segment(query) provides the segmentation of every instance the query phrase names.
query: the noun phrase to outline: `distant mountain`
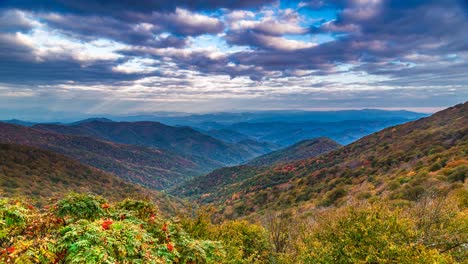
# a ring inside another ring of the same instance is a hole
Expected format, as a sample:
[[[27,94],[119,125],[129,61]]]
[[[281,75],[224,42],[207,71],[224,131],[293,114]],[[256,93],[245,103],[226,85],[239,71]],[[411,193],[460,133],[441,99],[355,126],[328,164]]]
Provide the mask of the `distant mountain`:
[[[252,123],[285,122],[293,123],[310,122],[337,122],[349,120],[371,120],[375,121],[393,119],[405,119],[412,120],[427,116],[426,114],[419,113],[402,110],[393,111],[374,109],[364,109],[360,110],[317,111],[286,110],[268,111],[259,111],[232,113],[225,112],[202,114],[174,113],[159,113],[129,116],[110,116],[111,119],[121,121],[156,121],[171,125],[182,125],[208,128],[215,129],[220,129],[219,124],[226,125],[245,122]]]
[[[199,164],[207,169],[211,169],[223,166],[237,164],[271,151],[270,149],[265,149],[251,148],[245,144],[238,146],[235,144],[229,144],[199,132],[189,127],[175,127],[156,122],[103,122],[99,120],[91,120],[93,121],[82,122],[72,125],[51,125],[43,124],[35,125],[34,128],[57,133],[72,135],[88,136],[119,143],[144,146],[167,150],[184,156]]]
[[[10,143],[33,146],[60,153],[100,169],[113,173],[126,180],[153,188],[160,189],[173,185],[190,177],[204,172],[203,168],[188,159],[169,151],[153,148],[149,148],[138,146],[120,144],[83,136],[65,135],[42,130],[4,123],[0,123],[0,143]],[[52,127],[68,127],[59,125],[49,125]]]
[[[1,120],[0,122],[2,122],[6,123],[19,125],[26,126],[31,126],[37,123],[25,121],[17,119],[11,119],[9,120]]]
[[[78,125],[84,123],[95,122],[93,121],[102,122],[114,122],[114,121],[107,118],[101,118],[97,117],[99,118],[90,118],[74,122],[67,124],[68,125]]]
[[[227,126],[226,129],[238,132],[260,141],[265,141],[284,146],[289,146],[303,140],[321,137],[328,137],[344,145],[348,144],[362,137],[390,126],[408,122],[408,119],[374,120],[367,120],[350,120],[335,122],[305,122],[301,123],[279,122],[255,123],[237,123]]]
[[[62,155],[33,147],[10,144],[0,144],[0,196],[5,197],[16,197],[25,196],[38,204],[44,204],[49,203],[48,199],[61,197],[69,192],[90,193],[101,195],[112,200],[117,200],[128,197],[137,198],[148,198],[154,201],[160,209],[166,212],[172,212],[182,205],[177,199],[171,198],[164,194],[154,191],[146,189],[140,186],[129,183],[113,175],[83,164]]]
[[[331,151],[336,149],[340,147],[341,145],[334,141],[328,138],[322,137],[324,138],[320,138],[308,140],[304,140],[289,147],[282,149],[263,155],[252,160],[247,163],[247,165],[256,166],[268,166],[276,164],[291,162],[298,160],[314,157]]]
[[[252,171],[242,176],[243,169],[231,174],[229,186],[212,186],[203,193],[198,186],[193,186],[196,194],[192,196],[202,201],[222,204],[222,213],[233,218],[268,209],[281,209],[299,206],[305,208],[334,205],[338,206],[351,200],[363,200],[381,197],[410,201],[414,201],[425,195],[439,194],[462,188],[468,174],[468,103],[464,103],[439,112],[429,117],[388,128],[365,137],[351,144],[320,156]],[[222,175],[221,185],[225,180],[227,175]],[[222,190],[215,194],[209,190]],[[188,190],[182,193],[195,193]],[[202,175],[201,182],[206,178]],[[197,179],[190,180],[193,184]],[[189,184],[184,187],[190,188]]]
[[[348,144],[362,137],[387,127],[400,124],[427,116],[426,114],[404,111],[390,111],[371,109],[361,110],[327,111],[270,111],[246,113],[219,113],[203,115],[193,115],[161,118],[161,121],[170,124],[185,124],[202,130],[216,138],[227,141],[237,140],[241,136],[260,141],[270,142],[285,147],[310,138],[328,137],[344,145]]]
[[[251,140],[252,138],[236,131],[225,129],[210,129],[212,130],[204,131],[202,130],[201,132],[217,139],[227,142],[232,143],[236,143],[240,141],[247,140]]]

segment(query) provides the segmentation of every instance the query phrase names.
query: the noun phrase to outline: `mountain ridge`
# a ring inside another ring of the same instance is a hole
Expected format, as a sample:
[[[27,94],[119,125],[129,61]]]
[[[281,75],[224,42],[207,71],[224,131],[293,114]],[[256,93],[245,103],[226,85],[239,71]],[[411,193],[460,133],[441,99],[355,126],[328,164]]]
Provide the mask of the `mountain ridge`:
[[[341,145],[333,140],[326,137],[319,137],[321,138],[310,139],[301,141],[290,146],[258,157],[246,163],[246,165],[255,166],[266,166],[275,164],[291,162],[297,160],[308,158],[323,154],[341,147]]]
[[[294,159],[305,156],[310,157],[320,155],[342,146],[337,143],[327,138],[319,138],[302,142],[302,144],[297,144],[287,148],[273,152],[252,160],[248,163],[237,166],[226,167],[217,169],[205,175],[196,177],[170,190],[170,193],[184,197],[197,197],[201,195],[204,202],[210,202],[216,200],[217,195],[226,195],[231,193],[230,190],[240,182],[261,173],[265,172],[268,168],[267,163],[281,163],[282,160]],[[299,149],[303,151],[299,153],[293,153]]]
[[[111,200],[118,200],[130,197],[144,199],[149,199],[156,203],[159,208],[167,213],[173,213],[185,206],[180,200],[170,197],[160,192],[147,189],[141,186],[130,183],[114,175],[81,163],[64,155],[34,147],[14,144],[6,144],[0,143],[0,194],[4,197],[28,197],[29,200],[39,205],[44,205],[48,203],[50,199],[56,199],[62,197],[70,192],[85,193],[91,193],[103,196]]]
[[[414,200],[429,192],[446,192],[452,188],[461,188],[468,171],[468,162],[466,158],[468,151],[468,102],[441,111],[429,117],[387,128],[367,136],[351,144],[323,155],[290,163],[277,165],[255,171],[247,177],[237,177],[241,180],[230,183],[231,189],[214,198],[208,196],[208,192],[198,192],[194,198],[202,202],[211,202],[221,206],[221,213],[228,217],[239,217],[267,210],[275,210],[300,206],[307,208],[325,206],[338,206],[350,199],[370,199],[374,197],[387,197],[391,199]]]
[[[258,152],[253,148],[249,148],[249,146],[238,146],[224,142],[207,135],[201,133],[189,127],[175,127],[166,125],[159,122],[146,121],[130,122],[101,122],[97,119],[92,121],[69,125],[59,125],[41,124],[33,126],[35,128],[65,134],[96,137],[105,140],[124,144],[137,145],[168,150],[182,155],[191,159],[195,162],[207,165],[207,169],[211,169],[225,165],[230,165],[237,164],[257,156],[266,153],[262,151]]]
[[[38,129],[3,123],[0,123],[0,143],[11,143],[32,146],[62,154],[86,164],[115,174],[129,181],[158,189],[171,185],[188,177],[196,175],[204,171],[191,161],[168,151],[115,143],[84,136],[66,135]]]

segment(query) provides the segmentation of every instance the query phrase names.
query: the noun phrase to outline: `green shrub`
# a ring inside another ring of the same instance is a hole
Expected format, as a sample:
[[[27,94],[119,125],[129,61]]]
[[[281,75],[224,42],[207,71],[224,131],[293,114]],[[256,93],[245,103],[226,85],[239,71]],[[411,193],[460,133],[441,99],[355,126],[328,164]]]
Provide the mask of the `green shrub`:
[[[116,204],[109,204],[102,198],[84,194],[70,194],[52,206],[50,210],[36,210],[31,206],[26,206],[12,200],[0,199],[0,241],[3,248],[0,252],[0,263],[220,263],[224,262],[225,251],[221,243],[202,238],[196,239],[184,230],[178,222],[166,219],[157,214],[156,208],[153,204],[143,201],[126,200]]]
[[[229,221],[212,228],[212,238],[221,241],[226,250],[226,263],[239,264],[246,263],[269,263],[271,251],[266,230],[258,225],[250,224],[245,221]]]
[[[338,187],[328,192],[325,199],[318,205],[322,206],[326,206],[324,207],[330,206],[336,203],[338,199],[345,196],[347,192],[344,188],[345,187]]]
[[[425,246],[417,243],[417,235],[410,221],[399,216],[397,212],[388,211],[384,206],[380,205],[367,208],[349,209],[337,211],[321,217],[305,240],[305,246],[300,256],[300,263],[451,263],[451,258]]]
[[[96,196],[89,194],[83,194],[71,193],[57,203],[55,210],[56,216],[64,218],[71,222],[76,221],[81,219],[92,220],[98,219],[106,214],[105,209],[107,202],[103,197]]]
[[[459,182],[464,182],[468,174],[468,167],[466,166],[460,166],[456,168],[448,175],[448,180],[452,182],[461,181]]]

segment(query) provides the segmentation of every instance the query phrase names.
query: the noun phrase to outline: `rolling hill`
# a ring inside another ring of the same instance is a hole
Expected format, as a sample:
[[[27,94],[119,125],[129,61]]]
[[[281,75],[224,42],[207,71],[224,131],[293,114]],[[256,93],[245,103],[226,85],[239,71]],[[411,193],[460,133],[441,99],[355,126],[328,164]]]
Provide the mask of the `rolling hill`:
[[[314,139],[301,141],[289,147],[266,154],[256,158],[252,160],[247,163],[248,165],[257,166],[267,166],[281,163],[285,163],[308,158],[317,156],[339,148],[341,145],[334,141],[325,137]]]
[[[338,206],[352,200],[363,200],[385,198],[406,201],[414,201],[426,195],[442,194],[458,188],[463,188],[468,170],[468,103],[464,103],[439,112],[429,117],[388,128],[365,137],[349,145],[323,155],[286,164],[276,165],[253,172],[244,177],[238,175],[242,170],[230,174],[236,175],[227,188],[212,185],[211,189],[224,189],[215,198],[211,197],[210,189],[205,192],[199,192],[199,186],[192,186],[198,193],[194,197],[203,202],[213,202],[221,206],[221,212],[228,217],[236,217],[269,209],[282,209],[300,206],[305,208]],[[218,178],[226,178],[225,174]],[[192,193],[189,189],[184,193]]]
[[[137,145],[167,150],[189,158],[194,162],[199,164],[208,170],[223,166],[237,164],[271,151],[269,147],[259,148],[245,144],[239,146],[235,144],[229,144],[199,132],[189,127],[175,127],[156,122],[113,122],[92,119],[90,120],[76,123],[71,125],[57,125],[43,124],[35,125],[34,128],[64,134],[94,137],[109,141],[125,144]]]
[[[83,164],[62,155],[33,147],[11,144],[0,144],[0,196],[5,197],[26,197],[31,201],[38,205],[45,205],[52,198],[59,198],[71,192],[86,193],[92,193],[103,196],[114,201],[129,197],[147,199],[153,200],[161,210],[168,213],[173,212],[182,206],[178,200],[156,191],[150,190],[134,184],[125,181],[116,176]]]
[[[60,153],[86,164],[114,174],[128,181],[144,185],[151,188],[160,189],[170,186],[182,181],[191,176],[199,174],[204,171],[201,167],[188,159],[180,156],[169,151],[152,148],[114,143],[89,137],[58,134],[56,133],[4,123],[0,123],[0,143],[10,143],[33,146],[43,149]]]
[[[241,182],[264,172],[268,169],[266,165],[270,165],[303,158],[316,156],[338,148],[339,144],[327,138],[318,138],[320,139],[307,140],[287,148],[267,154],[251,161],[244,165],[238,166],[228,167],[217,169],[207,175],[196,177],[170,191],[177,195],[187,197],[196,197],[201,196],[204,202],[211,202],[216,200],[218,196],[232,194],[231,191],[236,189]]]

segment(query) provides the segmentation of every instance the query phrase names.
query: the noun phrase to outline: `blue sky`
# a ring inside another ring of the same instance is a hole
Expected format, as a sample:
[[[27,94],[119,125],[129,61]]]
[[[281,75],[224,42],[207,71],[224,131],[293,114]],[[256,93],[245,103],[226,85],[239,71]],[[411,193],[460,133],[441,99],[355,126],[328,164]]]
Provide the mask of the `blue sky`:
[[[374,108],[409,109],[431,111],[466,101],[468,97],[468,4],[462,0],[413,0],[401,1],[379,0],[329,0],[281,1],[268,0],[234,1],[206,1],[196,0],[172,1],[150,0],[146,1],[34,0],[5,0],[0,2],[0,118],[20,112],[26,117],[38,112],[77,112],[91,114],[120,114],[162,111],[200,112],[281,109],[321,109]]]

